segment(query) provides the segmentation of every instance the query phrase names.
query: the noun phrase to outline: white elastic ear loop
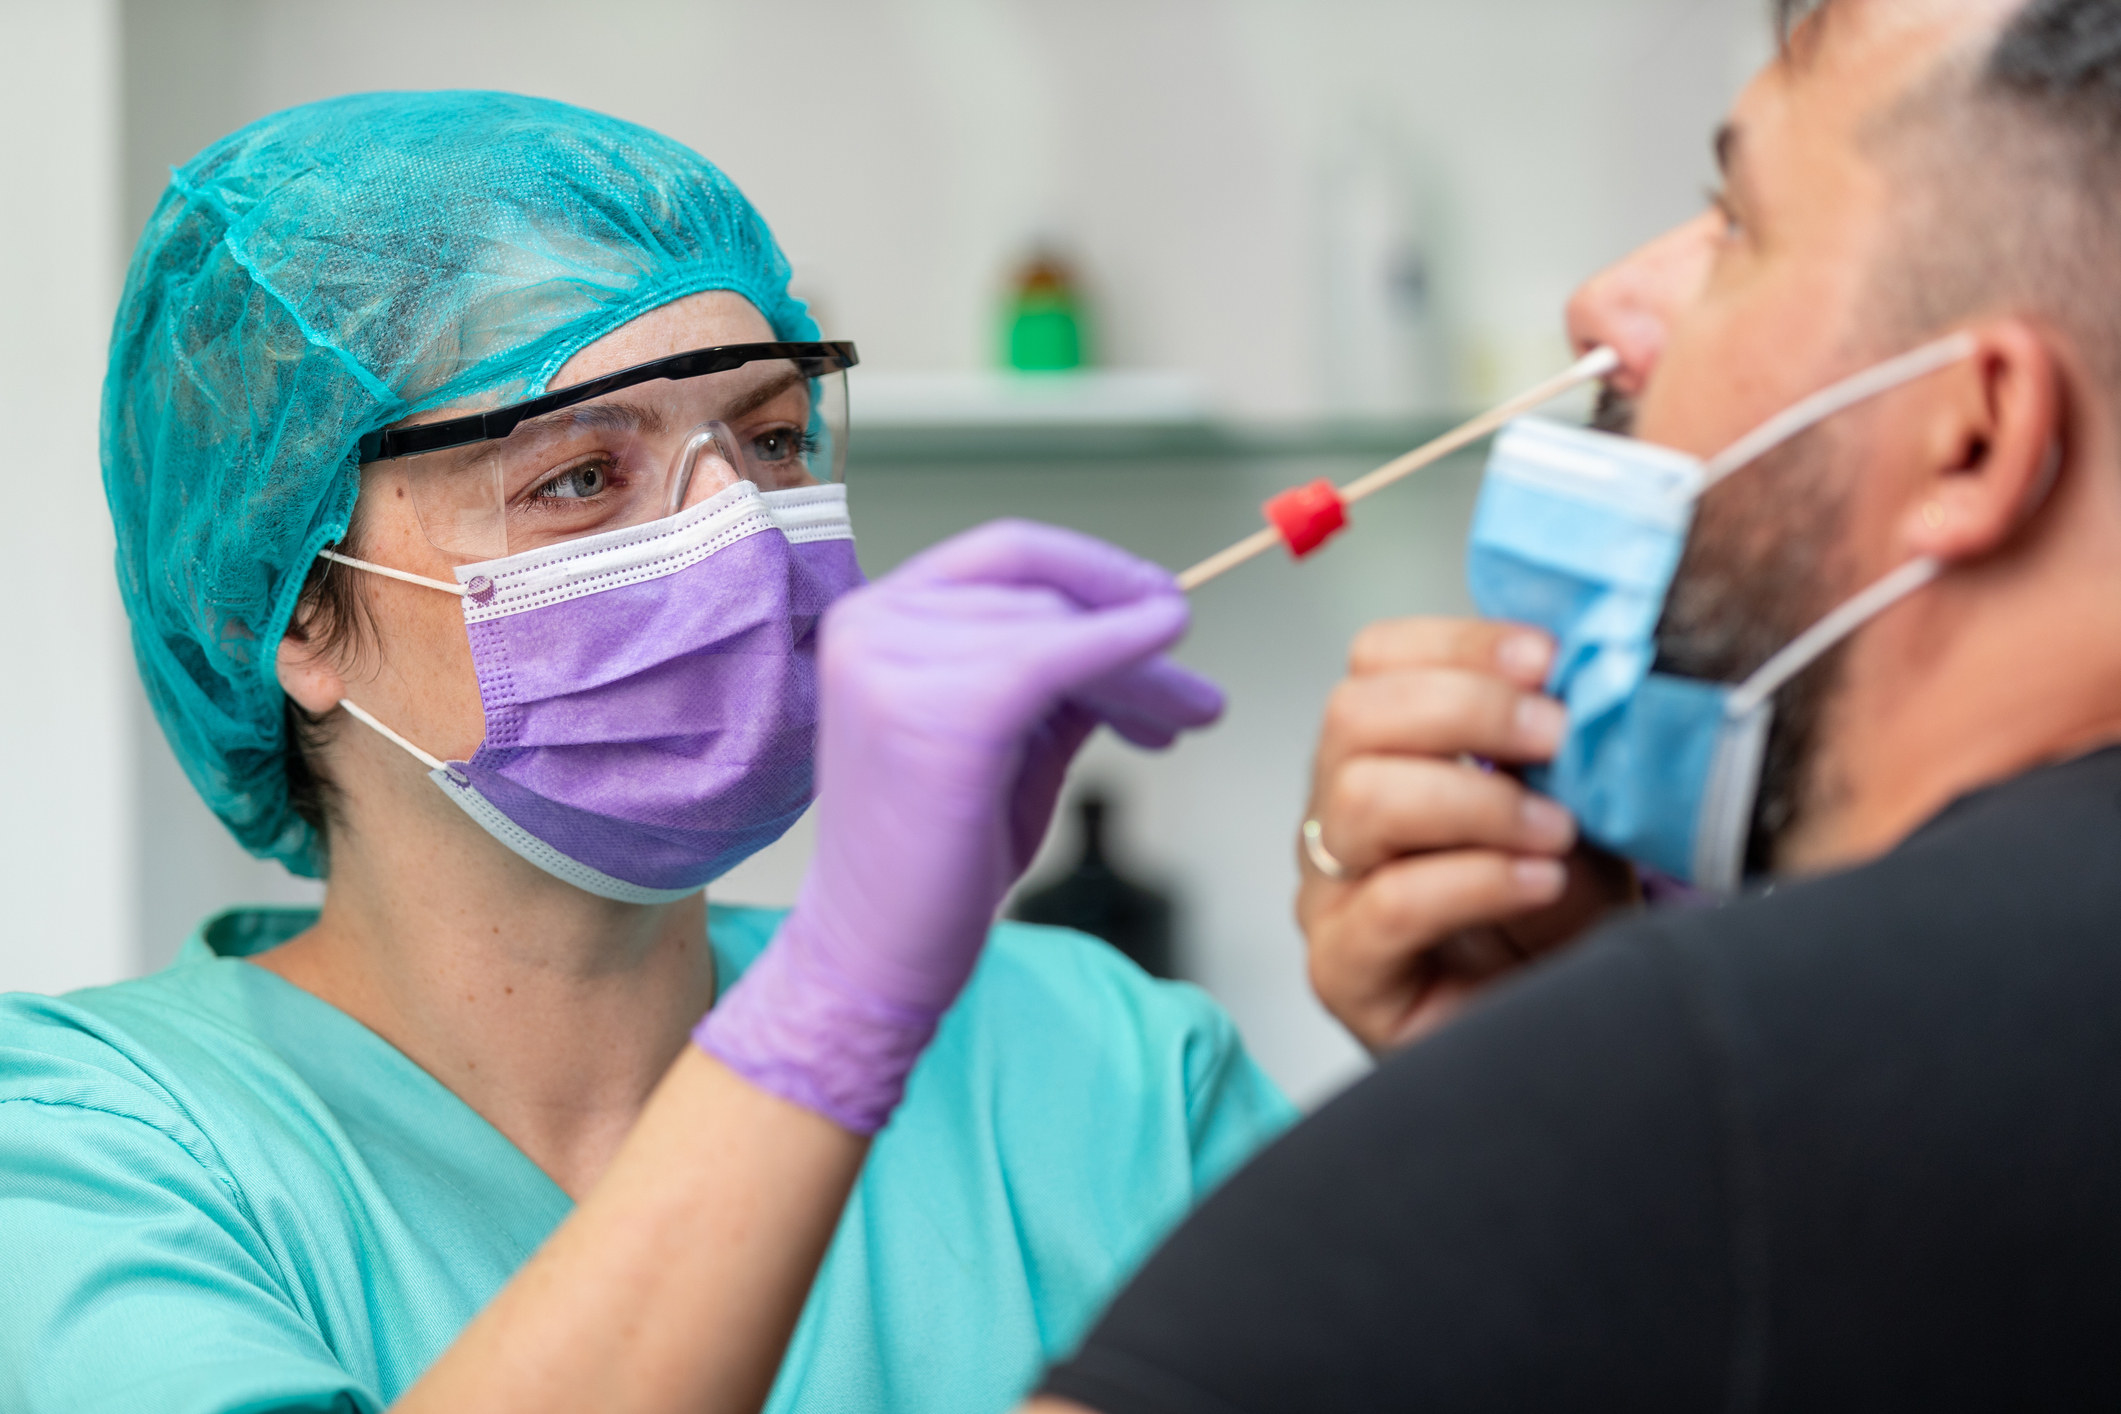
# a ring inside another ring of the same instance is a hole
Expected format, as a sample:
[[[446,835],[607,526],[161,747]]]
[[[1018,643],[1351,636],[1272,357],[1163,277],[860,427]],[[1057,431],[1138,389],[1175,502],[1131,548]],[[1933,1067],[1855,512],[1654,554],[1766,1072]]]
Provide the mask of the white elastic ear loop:
[[[432,771],[441,772],[455,779],[462,780],[462,774],[443,761],[416,745],[349,699],[341,698],[338,705],[354,718],[413,756]]]
[[[329,549],[323,549],[318,552],[320,558],[406,583],[431,588],[462,597],[470,593],[466,586],[423,576],[410,572],[343,555]]]
[[[1841,605],[1771,658],[1726,699],[1724,725],[1718,739],[1702,801],[1692,860],[1693,883],[1711,893],[1729,895],[1741,886],[1754,802],[1772,720],[1771,700],[1775,692],[1845,638],[1901,600],[1936,579],[1943,569],[1940,561],[1926,557],[1909,562]]]
[[[1746,716],[1833,647],[1899,601],[1935,580],[1943,570],[1942,562],[1929,556],[1908,562],[1841,605],[1777,653],[1732,693],[1726,704],[1726,716],[1734,719]]]
[[[1962,331],[1925,345],[1859,373],[1801,401],[1761,425],[1706,463],[1701,487],[1703,491],[1823,421],[1875,397],[1972,357],[1979,348],[1972,334]]]

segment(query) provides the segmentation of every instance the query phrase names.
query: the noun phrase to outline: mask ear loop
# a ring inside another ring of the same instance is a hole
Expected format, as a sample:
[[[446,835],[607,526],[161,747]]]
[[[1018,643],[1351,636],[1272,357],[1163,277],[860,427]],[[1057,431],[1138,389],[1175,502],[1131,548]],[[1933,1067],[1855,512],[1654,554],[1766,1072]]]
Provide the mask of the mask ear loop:
[[[1942,573],[1943,563],[1934,557],[1920,557],[1905,564],[1842,604],[1782,649],[1734,691],[1726,704],[1726,717],[1740,718],[1769,700],[1777,691],[1851,634],[1905,598],[1934,581]]]
[[[460,782],[466,778],[455,768],[424,750],[382,722],[350,699],[341,697],[337,705],[355,719],[373,730],[417,759],[432,772],[440,772]],[[436,589],[461,597],[475,594],[474,587],[442,581],[343,555],[329,549],[318,551],[320,558],[415,585]]]
[[[1816,425],[1884,393],[1965,360],[1977,353],[1977,344],[1972,334],[1961,331],[1865,370],[1799,402],[1764,423],[1706,463],[1701,488],[1702,492]]]
[[[448,582],[343,555],[329,549],[322,549],[317,552],[320,558],[406,583],[438,590],[462,597],[474,593],[472,586]]]
[[[432,772],[441,772],[462,783],[466,778],[455,768],[419,747],[349,699],[343,697],[338,704],[351,717],[367,726],[417,759]]]
[[[1780,651],[1729,695],[1703,799],[1694,852],[1693,881],[1708,892],[1729,895],[1741,885],[1753,809],[1773,715],[1773,694],[1826,653],[1877,616],[1941,575],[1942,562],[1925,556],[1904,565],[1841,605]]]

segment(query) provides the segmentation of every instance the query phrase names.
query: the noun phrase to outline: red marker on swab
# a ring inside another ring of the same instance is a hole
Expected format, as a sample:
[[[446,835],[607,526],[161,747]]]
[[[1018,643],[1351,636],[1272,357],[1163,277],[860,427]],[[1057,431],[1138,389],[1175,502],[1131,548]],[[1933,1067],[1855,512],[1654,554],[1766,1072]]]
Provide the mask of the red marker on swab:
[[[1270,525],[1177,576],[1180,589],[1189,592],[1278,545],[1286,545],[1296,559],[1305,558],[1347,525],[1347,507],[1499,430],[1506,423],[1583,384],[1608,375],[1620,366],[1618,356],[1608,348],[1595,349],[1566,371],[1344,487],[1337,488],[1324,479],[1288,490],[1269,500],[1262,509]]]

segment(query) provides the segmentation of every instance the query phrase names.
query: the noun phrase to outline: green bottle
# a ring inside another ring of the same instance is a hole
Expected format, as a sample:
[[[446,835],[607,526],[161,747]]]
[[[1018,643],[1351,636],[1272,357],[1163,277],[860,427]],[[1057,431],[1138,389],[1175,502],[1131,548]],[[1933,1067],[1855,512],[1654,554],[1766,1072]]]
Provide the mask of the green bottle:
[[[1007,330],[1007,365],[1018,371],[1056,371],[1080,368],[1088,362],[1082,304],[1072,273],[1060,260],[1048,253],[1038,253],[1027,264],[1014,281],[1008,307]]]

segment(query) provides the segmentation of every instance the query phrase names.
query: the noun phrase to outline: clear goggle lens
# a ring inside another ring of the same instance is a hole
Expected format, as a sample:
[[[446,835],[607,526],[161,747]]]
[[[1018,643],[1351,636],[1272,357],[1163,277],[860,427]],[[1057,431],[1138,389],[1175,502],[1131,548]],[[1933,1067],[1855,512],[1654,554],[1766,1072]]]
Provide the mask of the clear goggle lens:
[[[497,558],[669,517],[744,479],[766,491],[840,482],[844,476],[847,418],[845,372],[774,358],[683,380],[645,383],[523,422],[506,437],[397,459],[423,531],[438,550],[471,560]]]

